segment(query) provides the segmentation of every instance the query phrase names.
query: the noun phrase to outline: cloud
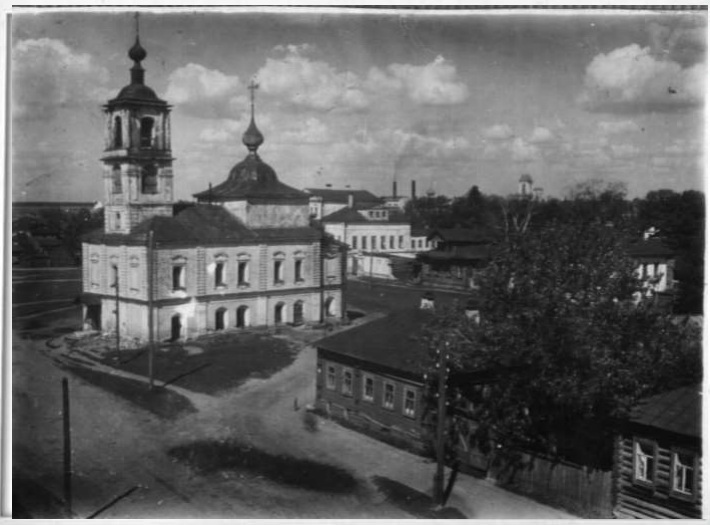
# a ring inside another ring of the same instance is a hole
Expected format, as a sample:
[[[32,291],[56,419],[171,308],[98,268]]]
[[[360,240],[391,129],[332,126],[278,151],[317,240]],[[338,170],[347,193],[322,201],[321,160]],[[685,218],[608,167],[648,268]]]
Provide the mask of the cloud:
[[[332,138],[330,131],[326,125],[317,118],[311,117],[298,129],[285,132],[280,139],[285,143],[298,144],[321,144],[329,142]]]
[[[611,144],[610,146],[611,154],[614,159],[630,159],[636,157],[639,153],[639,148],[633,145],[627,144]]]
[[[513,160],[517,162],[527,162],[537,160],[541,158],[541,154],[539,148],[521,138],[516,138],[511,145],[511,152]]]
[[[256,76],[264,93],[281,98],[294,105],[322,111],[338,109],[348,111],[365,109],[370,102],[362,89],[362,83],[358,76],[350,72],[340,72],[326,62],[312,59],[305,54],[313,52],[315,48],[309,45],[289,46],[277,46],[274,50],[287,53],[283,58],[267,58],[266,64],[259,70]]]
[[[607,54],[598,54],[586,68],[585,88],[580,98],[582,105],[590,111],[628,113],[659,111],[670,111],[700,105],[704,100],[707,72],[707,67],[701,63],[685,68],[671,60],[656,57],[652,53],[650,47],[643,48],[635,43],[625,47],[616,49]]]
[[[642,128],[635,122],[630,120],[618,120],[616,121],[600,121],[597,125],[600,132],[606,135],[612,135],[637,132]]]
[[[548,129],[544,127],[536,127],[533,131],[529,140],[529,142],[537,144],[542,144],[552,142],[555,138],[552,132]]]
[[[12,51],[12,76],[13,118],[49,120],[55,116],[59,108],[75,108],[91,103],[101,104],[109,94],[105,87],[108,77],[108,71],[103,67],[95,64],[90,54],[77,52],[69,47],[61,40],[47,38],[20,40],[14,45]]]
[[[203,118],[215,118],[222,117],[227,113],[237,113],[245,108],[247,104],[246,88],[237,75],[228,75],[218,70],[212,70],[198,64],[191,63],[173,71],[168,78],[168,86],[165,98],[186,114]]]
[[[403,91],[411,101],[423,105],[453,105],[462,103],[469,97],[468,85],[458,80],[456,66],[439,54],[431,63],[421,66],[406,64],[390,64],[384,72],[377,68],[372,68],[368,74],[367,85],[370,90],[374,92],[385,91],[395,92]]]
[[[509,125],[505,124],[496,124],[483,130],[483,134],[484,138],[491,140],[507,140],[513,138],[514,135],[512,129]]]

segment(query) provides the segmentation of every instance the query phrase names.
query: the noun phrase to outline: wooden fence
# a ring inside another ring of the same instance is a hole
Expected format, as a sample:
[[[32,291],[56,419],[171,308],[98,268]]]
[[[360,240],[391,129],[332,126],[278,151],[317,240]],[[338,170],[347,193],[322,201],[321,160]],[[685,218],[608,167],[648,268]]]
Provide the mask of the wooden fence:
[[[550,505],[560,507],[585,518],[612,518],[612,490],[613,484],[612,471],[592,470],[569,463],[552,461],[524,453],[522,462],[515,465],[499,465],[489,470],[489,477],[496,479],[499,485],[528,496]]]

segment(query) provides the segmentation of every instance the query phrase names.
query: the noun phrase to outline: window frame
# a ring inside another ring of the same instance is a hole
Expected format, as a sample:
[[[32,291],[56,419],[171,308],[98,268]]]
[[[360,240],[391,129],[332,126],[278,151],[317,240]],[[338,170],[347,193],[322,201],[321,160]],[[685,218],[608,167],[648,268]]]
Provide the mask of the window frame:
[[[282,285],[285,283],[284,272],[285,256],[282,252],[278,252],[274,254],[272,267],[273,269],[273,285]]]
[[[647,438],[633,437],[632,444],[633,471],[632,473],[633,483],[637,485],[653,488],[656,484],[658,465],[658,444],[653,440]],[[651,467],[651,473],[648,472],[648,461],[645,466],[646,472],[646,477],[639,477],[639,451],[647,458],[652,458],[653,463]],[[652,448],[652,455],[647,454],[642,448],[643,446]]]
[[[295,253],[294,262],[294,282],[299,283],[305,282],[304,273],[304,261],[305,257],[302,252]]]
[[[237,257],[237,286],[241,288],[245,288],[250,286],[250,256],[247,254],[239,254]]]
[[[227,271],[227,261],[223,258],[217,258],[215,262],[214,283],[214,288],[218,289],[227,287],[226,275]]]
[[[403,399],[402,412],[404,416],[412,419],[416,419],[417,403],[417,394],[415,389],[406,385],[403,390]],[[411,399],[412,403],[411,413],[412,414],[408,413],[408,409],[407,405],[408,399],[407,394],[409,393],[413,394]]]
[[[371,403],[375,403],[375,380],[373,375],[369,374],[364,374],[362,379],[363,383],[362,387],[362,399],[367,402]],[[368,390],[367,385],[370,380],[372,387],[372,392],[370,396],[367,392]]]
[[[382,407],[387,410],[394,411],[395,407],[396,393],[396,387],[394,383],[390,381],[384,381],[383,384]],[[391,387],[392,396],[391,403],[388,403],[387,396],[388,398],[388,387]]]
[[[670,451],[671,458],[670,467],[670,496],[679,499],[686,501],[696,501],[698,494],[698,487],[699,461],[698,454],[689,450],[681,448],[673,447]],[[676,470],[679,464],[691,471],[692,481],[692,487],[690,492],[681,491],[676,486]],[[680,455],[692,457],[692,464],[688,465],[679,460]]]
[[[342,395],[349,397],[353,397],[354,385],[354,372],[352,368],[346,367],[341,367],[341,375],[342,379],[341,384],[341,391]],[[347,378],[349,374],[349,381],[348,383]]]
[[[186,282],[187,283],[186,273],[187,261],[184,257],[177,257],[172,260],[171,281],[171,288],[173,292],[180,291],[185,291],[187,288]],[[178,277],[178,286],[176,286],[176,277],[175,273],[176,269],[180,269],[180,273]]]
[[[331,364],[327,364],[325,367],[325,385],[327,389],[335,391],[337,387],[337,373],[335,365]]]

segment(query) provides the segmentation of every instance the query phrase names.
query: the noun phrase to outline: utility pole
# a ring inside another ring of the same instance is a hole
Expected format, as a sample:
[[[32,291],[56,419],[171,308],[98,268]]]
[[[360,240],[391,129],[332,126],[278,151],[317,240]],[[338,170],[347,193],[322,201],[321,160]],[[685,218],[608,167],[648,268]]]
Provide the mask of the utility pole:
[[[72,512],[72,477],[71,454],[71,440],[69,394],[68,381],[66,377],[62,379],[62,389],[63,407],[62,411],[63,421],[63,482],[64,502],[68,517]]]
[[[120,353],[120,314],[119,285],[119,271],[118,266],[114,266],[115,278],[115,284],[114,282],[115,290],[116,328],[116,349],[117,353]]]
[[[148,316],[149,333],[148,362],[149,389],[152,391],[154,387],[154,333],[153,288],[154,275],[153,277],[154,265],[153,257],[154,249],[154,233],[151,229],[148,234],[147,259],[147,272]]]
[[[434,478],[434,492],[435,500],[438,505],[444,505],[444,473],[445,449],[446,398],[447,362],[448,357],[447,353],[449,349],[449,342],[446,341],[443,348],[437,350],[438,357],[436,366],[438,370],[437,417],[436,442],[436,454],[437,466]]]

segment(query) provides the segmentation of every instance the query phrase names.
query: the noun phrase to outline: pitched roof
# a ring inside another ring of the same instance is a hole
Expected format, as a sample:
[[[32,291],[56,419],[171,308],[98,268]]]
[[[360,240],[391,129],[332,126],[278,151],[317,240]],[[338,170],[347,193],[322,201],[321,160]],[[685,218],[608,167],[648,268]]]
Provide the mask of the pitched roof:
[[[486,260],[492,257],[495,248],[489,244],[477,244],[479,245],[461,246],[455,246],[449,251],[437,250],[433,250],[419,254],[420,258],[431,260],[472,260]]]
[[[632,412],[631,421],[635,423],[693,437],[701,437],[701,420],[702,400],[701,385],[697,384],[690,386],[683,387],[646,398],[639,403]]]
[[[651,238],[646,240],[641,241],[630,246],[628,252],[631,257],[671,257],[674,255],[674,251],[667,245],[663,239],[657,238]]]
[[[346,207],[336,211],[322,218],[322,222],[333,223],[349,223],[347,224],[362,223],[373,224],[408,223],[407,217],[400,212],[390,211],[387,219],[369,219],[358,210],[363,208],[357,205],[355,208]]]
[[[360,326],[321,340],[315,344],[318,348],[385,367],[394,371],[403,371],[417,376],[423,374],[423,364],[428,358],[428,351],[420,336],[424,325],[432,315],[431,311],[416,309],[415,308],[394,313]]]
[[[352,195],[355,202],[365,202],[378,203],[382,200],[370,192],[366,190],[336,189],[326,188],[328,189],[316,188],[306,188],[305,191],[314,196],[322,197],[323,201],[327,203],[347,203],[350,195]]]
[[[431,231],[428,236],[428,240],[437,236],[441,237],[443,241],[447,242],[464,243],[484,243],[493,242],[497,236],[495,232],[489,228],[479,226],[474,228],[438,228]]]
[[[309,227],[293,228],[276,228],[250,229],[222,206],[200,204],[188,207],[173,217],[156,216],[139,223],[130,234],[106,234],[102,230],[90,233],[84,239],[88,242],[98,243],[138,245],[146,243],[148,232],[152,230],[156,244],[195,245],[218,245],[253,244],[262,241],[273,241],[290,239],[307,240],[318,240],[323,236],[318,230]]]

